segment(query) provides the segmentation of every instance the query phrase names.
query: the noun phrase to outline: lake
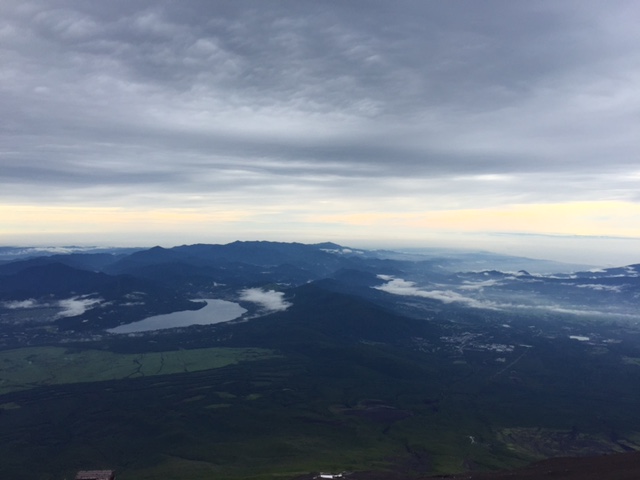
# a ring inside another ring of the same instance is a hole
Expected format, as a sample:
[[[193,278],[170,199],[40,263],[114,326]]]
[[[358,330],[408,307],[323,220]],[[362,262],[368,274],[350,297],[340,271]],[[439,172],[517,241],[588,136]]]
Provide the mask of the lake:
[[[107,330],[108,332],[118,334],[135,333],[169,328],[186,327],[192,325],[207,325],[230,321],[238,318],[247,311],[237,303],[216,299],[199,299],[193,301],[204,301],[208,304],[199,310],[193,311],[183,311],[153,316],[133,323],[123,325]]]

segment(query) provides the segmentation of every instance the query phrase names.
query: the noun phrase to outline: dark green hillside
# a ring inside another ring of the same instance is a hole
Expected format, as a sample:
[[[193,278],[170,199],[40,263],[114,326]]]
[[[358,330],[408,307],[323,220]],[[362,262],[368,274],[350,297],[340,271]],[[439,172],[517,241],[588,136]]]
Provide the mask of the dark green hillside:
[[[436,335],[437,329],[427,322],[401,317],[358,297],[328,290],[317,284],[312,283],[288,291],[288,299],[293,305],[285,311],[267,316],[238,326],[220,325],[220,332],[233,331],[232,343],[269,344],[277,346],[294,345],[321,344],[323,338],[331,344],[342,345],[350,345],[366,342],[377,342],[394,345],[407,344],[412,336]]]
[[[520,465],[531,459],[563,454],[580,455],[633,449],[640,445],[640,414],[636,408],[640,397],[640,353],[634,344],[612,343],[607,349],[555,335],[538,335],[531,327],[563,330],[561,317],[546,325],[529,317],[513,319],[511,329],[499,325],[507,320],[496,313],[472,311],[449,306],[429,321],[402,317],[360,298],[310,284],[288,291],[287,300],[293,303],[289,310],[234,325],[225,324],[131,337],[113,336],[98,343],[67,344],[70,363],[79,354],[88,359],[87,347],[126,353],[118,362],[119,371],[126,371],[126,360],[131,362],[132,377],[77,384],[68,375],[59,375],[67,384],[38,386],[28,391],[14,391],[0,396],[0,475],[4,478],[63,478],[79,468],[115,467],[121,479],[175,478],[182,479],[291,477],[314,471],[368,470],[393,471],[410,476]],[[186,363],[182,373],[162,368],[162,351],[213,347],[275,349],[276,356],[253,359],[207,370],[195,370]],[[153,350],[145,364],[138,369],[134,360]],[[29,474],[24,473],[24,464],[32,464]]]

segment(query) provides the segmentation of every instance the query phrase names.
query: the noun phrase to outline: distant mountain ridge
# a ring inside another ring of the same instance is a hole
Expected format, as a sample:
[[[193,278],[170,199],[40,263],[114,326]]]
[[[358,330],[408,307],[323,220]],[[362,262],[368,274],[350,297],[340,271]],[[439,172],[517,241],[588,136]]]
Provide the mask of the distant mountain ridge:
[[[124,254],[96,253],[72,253],[68,254],[59,254],[48,256],[41,256],[28,258],[0,264],[0,275],[6,275],[16,273],[30,267],[42,266],[56,263],[66,265],[78,269],[93,271],[101,271],[119,259],[125,256]]]
[[[567,302],[583,302],[623,313],[633,311],[640,267],[634,265],[607,269],[544,275],[521,270],[515,273],[496,270],[454,271],[453,266],[465,267],[476,258],[473,254],[457,254],[449,258],[392,252],[354,249],[329,242],[316,244],[258,241],[237,241],[225,245],[213,244],[182,245],[170,248],[157,247],[125,253],[119,250],[111,252],[58,254],[31,258],[0,264],[0,294],[5,300],[35,298],[53,292],[58,296],[93,293],[97,294],[117,277],[123,275],[145,280],[145,289],[160,288],[172,290],[181,298],[201,295],[214,289],[224,296],[242,288],[278,285],[282,288],[290,288],[314,281],[334,280],[334,287],[372,299],[381,295],[371,287],[382,286],[382,291],[424,300],[428,297],[479,307],[502,308],[509,304],[528,308],[526,302],[507,300],[514,295],[526,295],[529,300],[542,295],[558,304],[558,308],[568,308]],[[532,260],[481,253],[478,262],[483,265],[491,258],[504,262],[507,258],[519,264]],[[379,274],[398,279],[385,288]],[[410,282],[416,287],[399,289],[395,286],[400,280]],[[584,298],[586,291],[592,294]]]

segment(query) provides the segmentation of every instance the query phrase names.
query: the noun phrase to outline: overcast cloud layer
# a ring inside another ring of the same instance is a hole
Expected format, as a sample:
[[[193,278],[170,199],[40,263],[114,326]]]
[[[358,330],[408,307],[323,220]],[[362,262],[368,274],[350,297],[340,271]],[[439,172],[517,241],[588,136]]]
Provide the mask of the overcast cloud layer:
[[[240,238],[315,239],[426,239],[434,232],[482,232],[640,237],[640,5],[635,1],[363,1],[119,1],[93,2],[68,0],[18,1],[0,0],[0,214],[6,218],[0,231],[7,239],[84,234],[106,234],[152,244],[168,239],[185,242]]]

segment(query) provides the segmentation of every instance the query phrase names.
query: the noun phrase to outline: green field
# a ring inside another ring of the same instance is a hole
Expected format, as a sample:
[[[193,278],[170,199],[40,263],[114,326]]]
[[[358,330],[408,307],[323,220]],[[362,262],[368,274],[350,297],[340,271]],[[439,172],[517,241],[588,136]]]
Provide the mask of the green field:
[[[271,350],[256,348],[208,348],[134,354],[127,354],[91,349],[84,350],[55,347],[34,347],[0,351],[0,394],[29,389],[42,386],[101,381],[192,372],[218,368],[244,361],[255,361],[274,357],[275,353]]]

